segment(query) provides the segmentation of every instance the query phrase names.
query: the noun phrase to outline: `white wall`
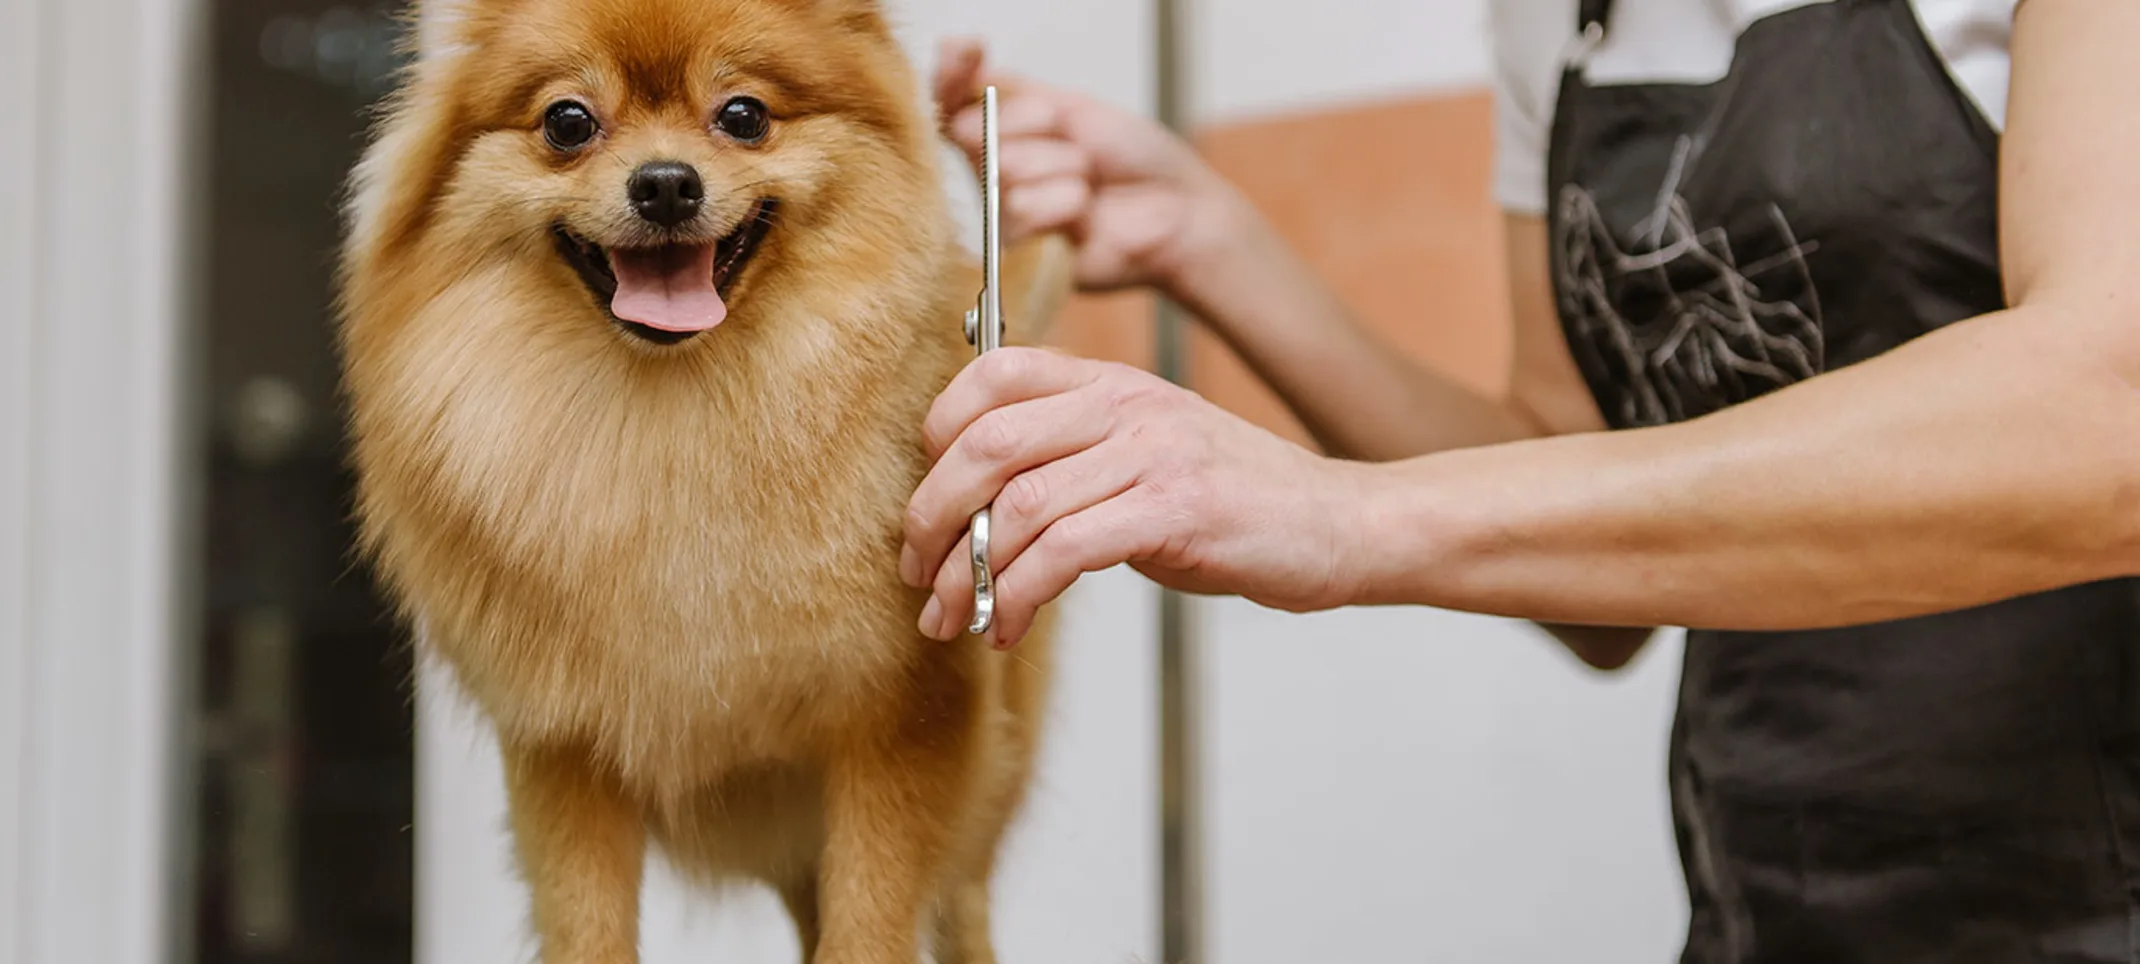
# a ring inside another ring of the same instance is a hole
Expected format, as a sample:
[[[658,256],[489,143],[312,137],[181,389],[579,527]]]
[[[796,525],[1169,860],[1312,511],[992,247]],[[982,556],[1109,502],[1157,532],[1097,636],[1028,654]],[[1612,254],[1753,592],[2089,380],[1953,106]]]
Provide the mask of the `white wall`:
[[[167,940],[182,923],[171,912],[174,722],[186,623],[179,615],[183,523],[180,453],[186,451],[180,375],[184,298],[186,109],[194,49],[186,0],[9,0],[0,6],[0,86],[11,98],[11,146],[0,154],[0,962],[7,964],[146,964],[168,960]]]
[[[28,877],[24,863],[28,781],[25,744],[31,721],[29,717],[30,622],[27,613],[31,565],[29,539],[33,418],[32,341],[35,294],[29,284],[34,268],[29,256],[38,241],[32,219],[36,166],[30,152],[0,152],[0,936],[21,934]],[[37,6],[25,3],[0,9],[0,89],[14,90],[30,104],[38,103]],[[20,964],[28,959],[19,938],[0,938],[0,964]]]
[[[1222,964],[1389,959],[1518,963],[1565,959],[1573,946],[1591,963],[1660,962],[1675,957],[1686,915],[1664,792],[1665,747],[1682,638],[1670,633],[1627,675],[1607,678],[1583,668],[1527,624],[1423,609],[1367,609],[1298,618],[1230,599],[1201,606],[1207,667],[1206,774],[1210,952]],[[1203,121],[1227,121],[1396,95],[1484,87],[1490,81],[1485,0],[1320,0],[1309,10],[1287,0],[1207,0],[1196,5],[1195,102]]]
[[[1400,94],[1484,85],[1488,76],[1488,49],[1484,41],[1488,0],[1319,0],[1312,4],[1274,0],[1192,0],[1192,102],[1197,117],[1207,123]]]
[[[1565,959],[1573,946],[1595,964],[1657,964],[1675,957],[1685,916],[1664,796],[1664,744],[1681,640],[1666,636],[1626,674],[1609,678],[1583,668],[1527,624],[1432,610],[1351,610],[1300,618],[1226,601],[1205,607],[1206,651],[1211,668],[1206,771],[1212,960],[1232,964],[1389,959],[1512,964]]]

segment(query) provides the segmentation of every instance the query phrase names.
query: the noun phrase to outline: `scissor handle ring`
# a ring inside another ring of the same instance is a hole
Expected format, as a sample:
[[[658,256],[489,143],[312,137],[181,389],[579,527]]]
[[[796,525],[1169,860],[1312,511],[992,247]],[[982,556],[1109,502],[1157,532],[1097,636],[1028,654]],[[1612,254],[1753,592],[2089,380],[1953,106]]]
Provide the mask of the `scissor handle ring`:
[[[986,632],[993,623],[994,609],[994,597],[989,553],[990,535],[990,509],[984,508],[973,515],[970,531],[971,559],[975,591],[975,612],[967,631],[975,636]]]

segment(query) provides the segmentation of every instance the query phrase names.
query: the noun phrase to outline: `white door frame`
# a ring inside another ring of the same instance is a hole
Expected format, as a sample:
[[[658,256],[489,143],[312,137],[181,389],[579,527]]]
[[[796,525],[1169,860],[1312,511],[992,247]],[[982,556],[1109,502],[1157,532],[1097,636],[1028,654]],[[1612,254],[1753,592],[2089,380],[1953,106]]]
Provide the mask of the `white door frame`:
[[[154,964],[181,959],[183,914],[174,913],[181,834],[182,684],[191,665],[192,478],[187,341],[192,216],[199,22],[197,0],[8,0],[0,5],[0,81],[20,133],[0,156],[0,964]]]

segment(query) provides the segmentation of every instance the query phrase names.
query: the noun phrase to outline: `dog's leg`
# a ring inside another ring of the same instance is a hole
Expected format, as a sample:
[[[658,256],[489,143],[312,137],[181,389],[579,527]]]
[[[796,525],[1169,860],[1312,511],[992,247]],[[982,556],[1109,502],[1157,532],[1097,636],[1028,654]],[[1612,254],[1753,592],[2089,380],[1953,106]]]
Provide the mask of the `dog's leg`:
[[[946,824],[957,820],[961,802],[956,761],[946,760],[940,748],[922,752],[873,754],[836,764],[827,791],[828,832],[820,885],[822,941],[815,964],[917,964],[923,911],[935,895],[947,834]]]
[[[987,878],[983,878],[958,880],[946,886],[937,904],[932,945],[936,964],[996,964],[991,933],[990,900]]]
[[[822,940],[816,964],[917,964],[923,913],[935,897],[944,870],[951,834],[966,810],[971,761],[971,707],[964,706],[950,718],[932,713],[927,723],[904,728],[873,746],[850,747],[829,764],[826,791],[827,834],[820,876]]]
[[[1004,654],[993,702],[999,704],[984,758],[988,762],[979,789],[977,809],[967,827],[968,836],[961,841],[937,905],[933,941],[937,964],[994,964],[996,958],[992,942],[990,886],[1005,833],[1022,808],[1037,757],[1039,729],[1047,695],[1047,668],[1052,662],[1054,607],[1043,608],[1028,638],[1015,653]]]
[[[818,885],[813,878],[780,886],[779,894],[797,930],[803,964],[811,964],[816,958],[821,931]]]
[[[548,748],[506,748],[505,757],[510,809],[519,864],[532,893],[533,924],[540,940],[542,964],[637,964],[639,896],[644,864],[645,830],[640,816],[617,783],[583,751]]]

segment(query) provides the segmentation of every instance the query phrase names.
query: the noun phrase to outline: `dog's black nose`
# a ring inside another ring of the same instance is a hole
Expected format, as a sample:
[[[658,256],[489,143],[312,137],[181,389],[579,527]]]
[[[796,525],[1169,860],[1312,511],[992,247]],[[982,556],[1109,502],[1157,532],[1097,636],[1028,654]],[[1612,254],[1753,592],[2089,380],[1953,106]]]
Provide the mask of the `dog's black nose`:
[[[657,225],[673,228],[696,215],[704,199],[704,187],[698,171],[691,165],[674,161],[659,161],[645,164],[634,171],[627,184],[628,196],[635,211],[640,217]]]

